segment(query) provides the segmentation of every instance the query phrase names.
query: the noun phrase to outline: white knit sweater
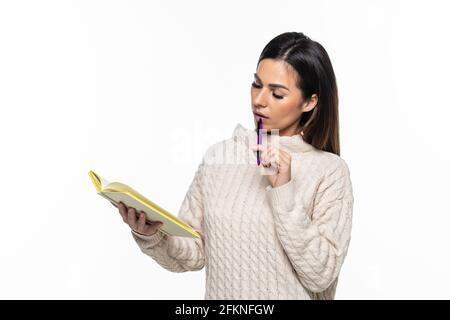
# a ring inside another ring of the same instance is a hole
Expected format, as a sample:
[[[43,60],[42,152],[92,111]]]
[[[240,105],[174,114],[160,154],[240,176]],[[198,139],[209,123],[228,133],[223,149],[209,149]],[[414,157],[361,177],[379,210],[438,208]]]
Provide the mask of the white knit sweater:
[[[351,233],[353,202],[353,193],[349,170],[345,161],[337,155],[317,149],[304,141],[301,135],[279,137],[279,146],[291,154],[291,181],[273,189],[266,176],[261,174],[256,162],[256,155],[249,147],[256,144],[256,130],[249,130],[238,123],[231,138],[212,145],[206,152],[182,203],[178,216],[201,233],[201,239],[168,236],[158,231],[155,235],[145,236],[132,231],[133,236],[142,251],[154,259],[160,265],[171,272],[182,272],[206,269],[206,286],[205,299],[334,299],[338,276],[348,249]]]

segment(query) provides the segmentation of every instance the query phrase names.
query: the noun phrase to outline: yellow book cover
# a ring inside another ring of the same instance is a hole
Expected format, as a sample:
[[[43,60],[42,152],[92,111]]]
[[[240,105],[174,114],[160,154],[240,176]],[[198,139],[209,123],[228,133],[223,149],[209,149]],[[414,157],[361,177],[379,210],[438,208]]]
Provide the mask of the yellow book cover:
[[[145,212],[147,220],[152,222],[159,221],[163,222],[163,226],[159,230],[168,235],[195,238],[200,238],[199,232],[175,216],[171,214],[127,185],[119,182],[109,182],[90,170],[89,175],[96,189],[98,194],[105,198],[116,205],[120,202],[124,203],[127,207],[134,207],[138,212],[143,211]]]

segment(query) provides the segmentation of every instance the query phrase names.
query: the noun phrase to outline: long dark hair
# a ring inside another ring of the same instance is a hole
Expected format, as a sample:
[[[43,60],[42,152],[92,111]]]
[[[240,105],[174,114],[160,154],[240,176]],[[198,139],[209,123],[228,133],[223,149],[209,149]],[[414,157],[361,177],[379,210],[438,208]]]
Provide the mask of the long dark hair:
[[[287,32],[277,36],[268,43],[264,48],[258,60],[257,67],[261,60],[267,58],[282,60],[288,63],[291,67],[297,71],[298,75],[297,87],[302,91],[304,99],[309,100],[314,93],[318,96],[318,100],[317,104],[311,111],[302,113],[299,122],[299,127],[304,140],[318,149],[330,152],[340,156],[338,100],[338,93],[335,74],[328,54],[322,45],[300,32]]]

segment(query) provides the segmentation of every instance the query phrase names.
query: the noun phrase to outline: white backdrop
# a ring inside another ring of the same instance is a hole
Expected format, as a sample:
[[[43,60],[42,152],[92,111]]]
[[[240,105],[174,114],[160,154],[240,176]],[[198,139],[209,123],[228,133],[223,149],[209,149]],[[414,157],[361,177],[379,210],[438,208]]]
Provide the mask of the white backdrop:
[[[340,101],[341,155],[349,164],[355,197],[352,241],[340,277],[336,299],[415,299],[448,298],[450,259],[448,252],[450,212],[448,202],[450,176],[448,85],[450,47],[446,31],[450,28],[447,1],[296,1],[0,1],[0,179],[1,208],[0,237],[0,298],[47,298],[204,299],[205,271],[178,274],[169,272],[141,253],[115,208],[97,195],[87,173],[92,169],[109,180],[124,181],[159,201],[167,210],[177,213],[202,155],[211,144],[230,137],[237,122],[249,128],[253,126],[250,102],[250,85],[259,55],[266,43],[278,34],[289,31],[303,32],[323,45],[330,55],[337,77]]]

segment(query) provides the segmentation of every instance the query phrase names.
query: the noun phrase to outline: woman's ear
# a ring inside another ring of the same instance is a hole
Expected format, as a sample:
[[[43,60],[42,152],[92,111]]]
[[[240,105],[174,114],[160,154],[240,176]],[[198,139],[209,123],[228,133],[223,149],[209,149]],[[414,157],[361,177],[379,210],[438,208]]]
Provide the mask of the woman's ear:
[[[309,99],[304,103],[303,108],[303,112],[307,112],[311,111],[314,107],[316,107],[318,100],[318,96],[315,94],[313,94],[310,99]]]

